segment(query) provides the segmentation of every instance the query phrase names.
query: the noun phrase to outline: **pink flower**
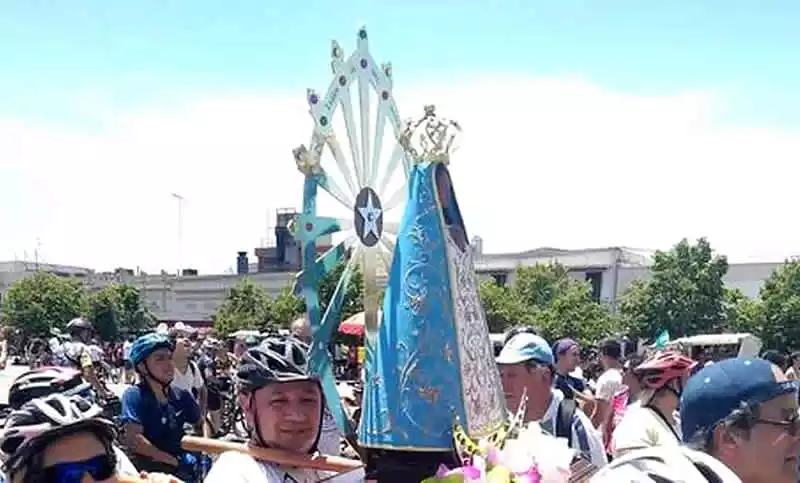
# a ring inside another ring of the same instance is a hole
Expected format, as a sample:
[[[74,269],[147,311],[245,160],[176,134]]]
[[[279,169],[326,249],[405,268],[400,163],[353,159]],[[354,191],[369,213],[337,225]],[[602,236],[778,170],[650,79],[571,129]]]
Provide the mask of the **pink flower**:
[[[518,483],[540,483],[542,477],[536,465],[532,465],[527,472],[521,473],[515,473],[514,481]]]
[[[456,470],[449,470],[445,465],[441,464],[440,465],[436,473],[436,478],[444,478],[451,475],[451,474],[455,474],[454,471]]]
[[[474,481],[479,481],[481,477],[481,473],[480,470],[470,465],[465,465],[465,466],[453,469],[448,469],[445,465],[440,465],[436,474],[436,479],[442,480],[451,478],[456,479],[456,477],[461,476],[465,482]]]

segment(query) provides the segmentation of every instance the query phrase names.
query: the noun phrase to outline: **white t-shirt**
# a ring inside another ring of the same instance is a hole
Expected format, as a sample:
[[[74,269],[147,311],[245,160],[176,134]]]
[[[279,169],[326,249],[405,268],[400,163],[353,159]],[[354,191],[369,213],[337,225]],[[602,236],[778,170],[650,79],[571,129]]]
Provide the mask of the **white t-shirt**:
[[[612,440],[612,452],[614,457],[618,458],[622,455],[632,450],[658,446],[680,446],[680,431],[678,427],[670,427],[666,421],[650,408],[639,406],[629,406],[613,433]]]
[[[284,483],[288,482],[297,483],[315,483],[323,480],[332,483],[350,483],[363,482],[365,477],[363,468],[332,477],[333,473],[315,470],[297,468],[283,467],[258,461],[249,455],[238,452],[226,452],[221,455],[211,469],[205,479],[203,483]]]
[[[181,373],[176,366],[174,373],[174,377],[170,385],[176,389],[181,389],[189,392],[193,394],[204,386],[204,381],[201,373],[199,369],[193,361],[189,361],[186,368],[186,372]]]
[[[95,344],[87,346],[90,353],[93,363],[99,363],[103,360],[104,353],[103,349],[99,346]]]
[[[622,372],[618,369],[607,369],[598,379],[596,385],[596,398],[601,399],[609,402],[622,386]]]
[[[615,394],[623,387],[622,378],[622,371],[618,369],[608,369],[598,378],[595,393],[596,399],[602,400],[610,403]],[[601,434],[605,434],[605,428],[607,424],[607,421],[603,421],[600,426]]]

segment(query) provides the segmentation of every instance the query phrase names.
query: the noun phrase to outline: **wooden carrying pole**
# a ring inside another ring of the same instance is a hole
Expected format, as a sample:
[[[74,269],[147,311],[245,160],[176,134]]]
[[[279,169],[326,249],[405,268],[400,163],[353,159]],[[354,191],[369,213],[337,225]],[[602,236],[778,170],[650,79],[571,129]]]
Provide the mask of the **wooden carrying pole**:
[[[261,448],[253,447],[243,444],[213,439],[190,436],[184,436],[181,442],[182,448],[188,451],[210,453],[216,454],[228,451],[234,451],[247,454],[260,461],[266,461],[282,465],[326,471],[339,472],[348,472],[364,466],[361,461],[339,457],[322,455],[301,455],[271,448]]]
[[[135,476],[121,475],[117,475],[113,481],[117,483],[147,483],[148,481],[147,479],[143,479]]]

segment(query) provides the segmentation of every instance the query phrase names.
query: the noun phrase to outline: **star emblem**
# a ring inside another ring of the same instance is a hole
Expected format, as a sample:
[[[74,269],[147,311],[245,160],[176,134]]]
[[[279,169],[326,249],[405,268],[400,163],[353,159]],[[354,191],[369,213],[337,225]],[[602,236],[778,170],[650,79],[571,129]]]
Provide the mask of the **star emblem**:
[[[370,188],[365,188],[360,194],[356,201],[355,211],[360,220],[355,224],[361,229],[357,231],[362,242],[367,246],[371,246],[377,243],[381,236],[382,232],[382,217],[383,213],[380,202],[374,192]]]

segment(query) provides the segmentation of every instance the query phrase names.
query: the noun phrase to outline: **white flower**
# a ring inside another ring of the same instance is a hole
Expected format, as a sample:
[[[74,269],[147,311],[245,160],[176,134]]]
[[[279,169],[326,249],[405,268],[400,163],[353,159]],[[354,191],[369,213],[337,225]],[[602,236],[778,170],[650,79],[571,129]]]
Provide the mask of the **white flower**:
[[[502,463],[516,474],[526,472],[535,464],[541,476],[542,483],[559,483],[568,481],[570,464],[575,454],[574,450],[570,448],[567,440],[563,438],[557,438],[541,430],[538,423],[534,422],[521,429],[516,439],[506,440],[502,453]]]

